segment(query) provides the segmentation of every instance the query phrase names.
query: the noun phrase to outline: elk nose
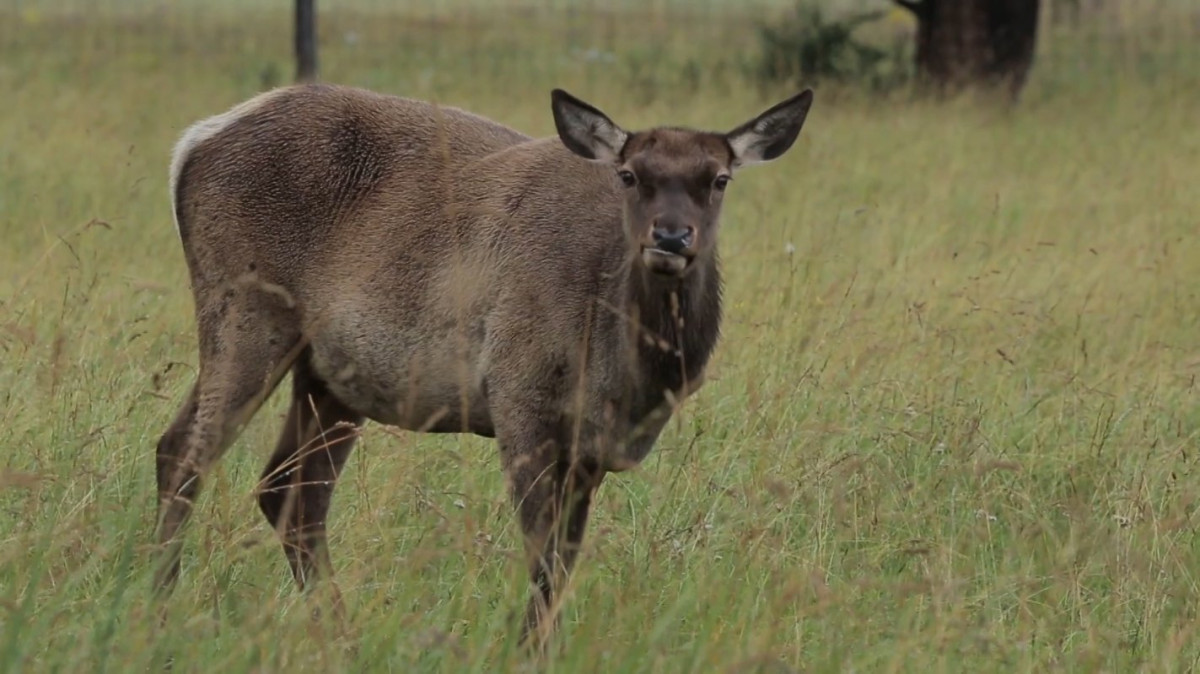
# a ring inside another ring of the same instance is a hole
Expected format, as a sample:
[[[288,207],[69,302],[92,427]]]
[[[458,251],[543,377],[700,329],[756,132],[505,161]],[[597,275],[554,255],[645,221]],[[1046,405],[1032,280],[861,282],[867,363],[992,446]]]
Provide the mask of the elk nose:
[[[692,244],[694,237],[694,228],[690,227],[680,228],[671,228],[656,226],[652,230],[652,235],[657,248],[669,253],[679,254]]]

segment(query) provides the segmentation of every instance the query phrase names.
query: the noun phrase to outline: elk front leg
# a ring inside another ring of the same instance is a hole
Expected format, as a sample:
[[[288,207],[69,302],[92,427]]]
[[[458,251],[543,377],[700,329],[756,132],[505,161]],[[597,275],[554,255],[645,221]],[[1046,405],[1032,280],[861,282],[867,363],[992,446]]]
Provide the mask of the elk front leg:
[[[530,444],[522,451],[510,446],[505,453],[506,472],[510,482],[524,539],[527,563],[534,592],[528,603],[521,634],[521,642],[542,649],[557,624],[562,593],[581,546],[593,497],[603,477],[603,471],[592,463],[573,460],[556,441],[547,440],[537,444]]]

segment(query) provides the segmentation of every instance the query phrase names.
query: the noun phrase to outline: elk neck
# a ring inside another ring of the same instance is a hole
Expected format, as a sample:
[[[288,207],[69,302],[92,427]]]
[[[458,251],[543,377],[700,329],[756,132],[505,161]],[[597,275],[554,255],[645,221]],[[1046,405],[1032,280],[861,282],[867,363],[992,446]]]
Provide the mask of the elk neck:
[[[695,381],[702,373],[719,337],[721,316],[722,286],[718,261],[714,251],[706,260],[696,260],[694,268],[681,278],[659,277],[635,263],[630,274],[627,316],[635,318],[639,370],[653,389],[678,391],[688,382]]]

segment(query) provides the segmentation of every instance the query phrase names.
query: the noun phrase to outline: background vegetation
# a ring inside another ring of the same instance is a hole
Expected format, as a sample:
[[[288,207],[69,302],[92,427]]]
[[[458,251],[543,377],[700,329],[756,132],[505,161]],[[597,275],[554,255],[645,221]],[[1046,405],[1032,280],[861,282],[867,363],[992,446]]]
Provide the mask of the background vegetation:
[[[1200,129],[1200,13],[1186,0],[1088,5],[1078,21],[1048,23],[1021,106],[1002,110],[964,98],[933,104],[905,92],[824,80],[798,146],[776,164],[744,173],[730,191],[723,234],[729,318],[711,379],[639,470],[606,481],[568,605],[560,646],[544,668],[559,672],[940,671],[1187,671],[1198,659],[1197,432]],[[525,599],[517,536],[491,442],[467,437],[420,437],[370,425],[336,496],[331,525],[334,558],[354,629],[344,641],[325,639],[293,591],[284,560],[253,499],[253,487],[281,422],[281,398],[262,412],[209,480],[189,534],[173,623],[158,637],[150,627],[150,547],[154,510],[153,449],[196,370],[191,299],[165,192],[168,151],[185,125],[292,77],[289,3],[111,1],[102,11],[81,0],[19,0],[0,7],[0,606],[0,671],[143,671],[163,652],[175,653],[177,671],[525,671],[508,622]],[[548,89],[563,85],[633,128],[662,123],[730,128],[793,89],[759,80],[761,25],[792,11],[787,3],[630,2],[320,2],[321,78],[466,107],[536,135],[552,134]],[[860,37],[884,49],[911,27],[902,11],[866,0],[825,4],[827,12],[887,9]]]

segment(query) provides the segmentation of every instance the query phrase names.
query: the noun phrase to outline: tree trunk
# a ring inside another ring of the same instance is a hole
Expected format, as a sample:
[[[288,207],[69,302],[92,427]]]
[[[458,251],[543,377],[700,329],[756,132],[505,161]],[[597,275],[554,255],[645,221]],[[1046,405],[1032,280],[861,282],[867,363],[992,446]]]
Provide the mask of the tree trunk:
[[[315,0],[295,0],[295,48],[297,63],[296,80],[301,82],[315,81],[317,70],[316,17],[315,8]]]
[[[912,11],[918,21],[916,47],[916,67],[920,78],[938,92],[951,92],[974,86],[1004,90],[1015,99],[1023,87],[1033,62],[1041,0],[893,0],[898,4]]]

